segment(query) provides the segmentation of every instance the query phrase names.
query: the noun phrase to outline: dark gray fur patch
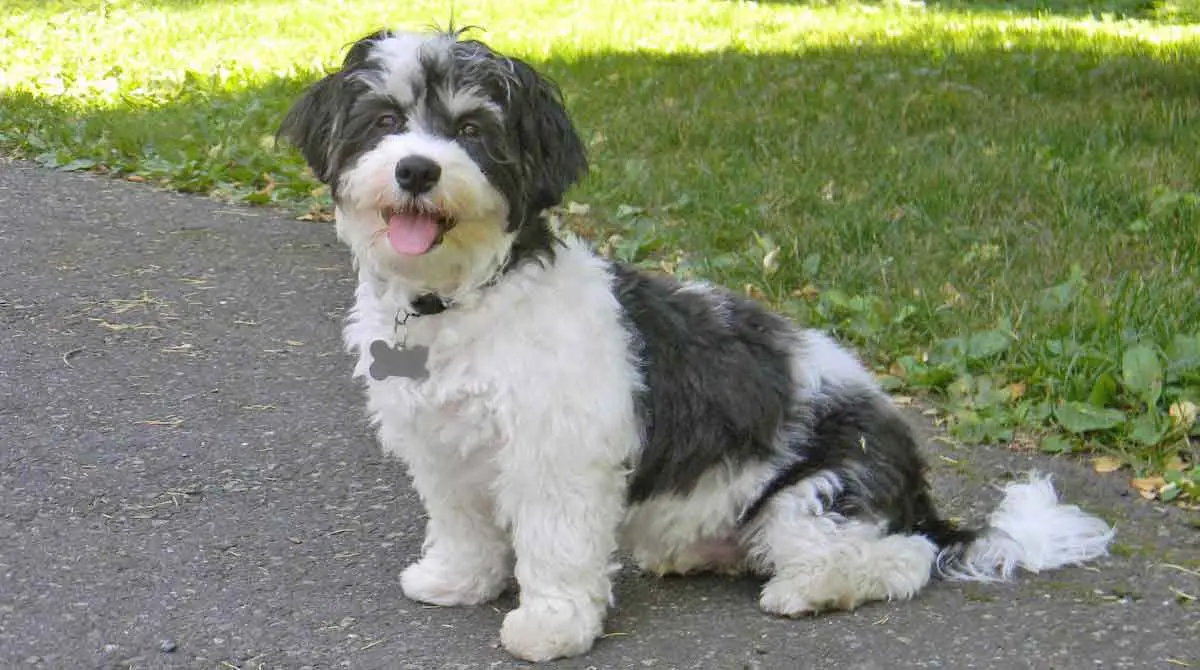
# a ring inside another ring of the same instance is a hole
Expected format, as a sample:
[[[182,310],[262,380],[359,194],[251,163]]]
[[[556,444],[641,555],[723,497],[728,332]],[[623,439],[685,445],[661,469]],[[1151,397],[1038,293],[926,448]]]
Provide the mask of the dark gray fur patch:
[[[637,407],[644,434],[644,448],[630,483],[629,500],[635,503],[659,493],[689,493],[705,472],[722,463],[737,467],[777,456],[779,432],[789,420],[792,386],[789,368],[789,349],[795,340],[790,324],[753,302],[732,294],[680,291],[681,285],[671,279],[640,274],[624,266],[614,265],[615,290],[644,366],[642,372],[646,389],[637,396]]]
[[[805,400],[798,398],[791,374],[792,356],[802,355],[793,325],[754,302],[730,292],[685,290],[673,279],[642,274],[621,265],[614,265],[615,289],[643,367],[644,390],[637,392],[637,410],[643,430],[643,449],[630,481],[628,500],[632,505],[659,494],[689,494],[703,474],[715,467],[728,466],[735,471],[762,462],[780,463],[779,469],[740,516],[741,525],[750,524],[776,494],[811,477],[831,472],[841,485],[825,503],[826,510],[841,517],[884,522],[890,532],[924,534],[941,547],[966,547],[977,532],[959,529],[938,515],[927,483],[926,468],[911,426],[882,392],[873,387],[831,386]]]
[[[875,388],[838,389],[819,396],[819,402],[811,408],[814,421],[810,431],[789,445],[789,451],[798,458],[790,467],[780,469],[742,516],[742,524],[750,523],[775,494],[810,477],[827,472],[836,475],[842,486],[826,504],[826,509],[843,517],[886,522],[889,533],[921,533],[942,547],[969,542],[976,535],[971,531],[958,529],[938,515],[927,483],[925,463],[910,425],[886,397]]]
[[[743,523],[753,519],[774,494],[810,477],[827,472],[835,475],[842,486],[832,499],[825,501],[827,510],[849,517],[871,517],[889,522],[897,527],[910,528],[919,514],[915,508],[919,503],[914,493],[924,486],[924,464],[919,454],[909,426],[885,398],[873,389],[832,389],[832,393],[818,394],[812,408],[813,423],[806,435],[790,444],[788,449],[799,458],[791,466],[780,470],[743,514]]]

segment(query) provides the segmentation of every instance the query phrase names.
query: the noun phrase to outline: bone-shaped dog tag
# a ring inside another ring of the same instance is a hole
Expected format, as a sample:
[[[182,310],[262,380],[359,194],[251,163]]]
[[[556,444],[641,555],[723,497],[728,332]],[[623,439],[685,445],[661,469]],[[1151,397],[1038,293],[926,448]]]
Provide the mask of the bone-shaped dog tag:
[[[429,374],[427,364],[429,349],[424,346],[416,346],[410,347],[398,346],[394,348],[382,340],[376,340],[371,343],[369,350],[373,359],[368,372],[372,378],[379,381],[395,376],[418,380],[425,380]]]

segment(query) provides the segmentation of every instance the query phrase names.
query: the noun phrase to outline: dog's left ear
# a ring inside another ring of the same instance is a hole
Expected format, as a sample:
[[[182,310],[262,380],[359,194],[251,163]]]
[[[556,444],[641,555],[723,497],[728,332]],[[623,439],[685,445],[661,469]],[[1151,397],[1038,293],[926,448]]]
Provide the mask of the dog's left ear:
[[[511,92],[517,132],[521,143],[522,159],[530,173],[533,189],[529,194],[529,212],[534,215],[547,208],[560,204],[566,191],[587,172],[588,165],[585,147],[565,108],[561,92],[552,81],[536,72],[531,66],[517,59],[509,59],[517,84]]]
[[[305,93],[290,109],[276,134],[276,140],[282,138],[298,148],[318,179],[328,184],[336,171],[335,159],[333,155],[332,140],[336,133],[345,83],[343,75],[339,72],[325,77],[309,88]]]

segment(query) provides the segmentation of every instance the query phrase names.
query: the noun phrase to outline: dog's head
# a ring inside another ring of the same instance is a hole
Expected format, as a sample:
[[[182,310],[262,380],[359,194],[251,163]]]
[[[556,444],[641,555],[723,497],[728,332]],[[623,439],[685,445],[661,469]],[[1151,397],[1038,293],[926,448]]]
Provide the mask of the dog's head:
[[[460,33],[405,34],[382,31],[359,40],[350,49],[340,70],[315,83],[292,108],[280,128],[280,136],[297,146],[318,178],[329,185],[336,205],[339,236],[353,249],[357,263],[368,263],[375,271],[395,276],[418,288],[450,294],[475,287],[505,265],[530,254],[553,253],[554,238],[541,211],[560,203],[566,190],[587,170],[584,147],[565,110],[558,89],[526,63],[499,54],[482,43],[460,39]]]

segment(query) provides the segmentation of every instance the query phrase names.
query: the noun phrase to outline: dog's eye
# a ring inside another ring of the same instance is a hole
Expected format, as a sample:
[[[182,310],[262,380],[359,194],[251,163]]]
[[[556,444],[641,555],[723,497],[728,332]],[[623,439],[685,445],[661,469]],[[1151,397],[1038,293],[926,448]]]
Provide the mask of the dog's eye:
[[[478,136],[480,132],[480,128],[477,124],[470,122],[465,122],[459,126],[457,133],[459,137],[468,137],[472,138]]]
[[[376,118],[375,123],[376,127],[385,130],[395,130],[399,125],[399,117],[393,113],[383,113]]]

